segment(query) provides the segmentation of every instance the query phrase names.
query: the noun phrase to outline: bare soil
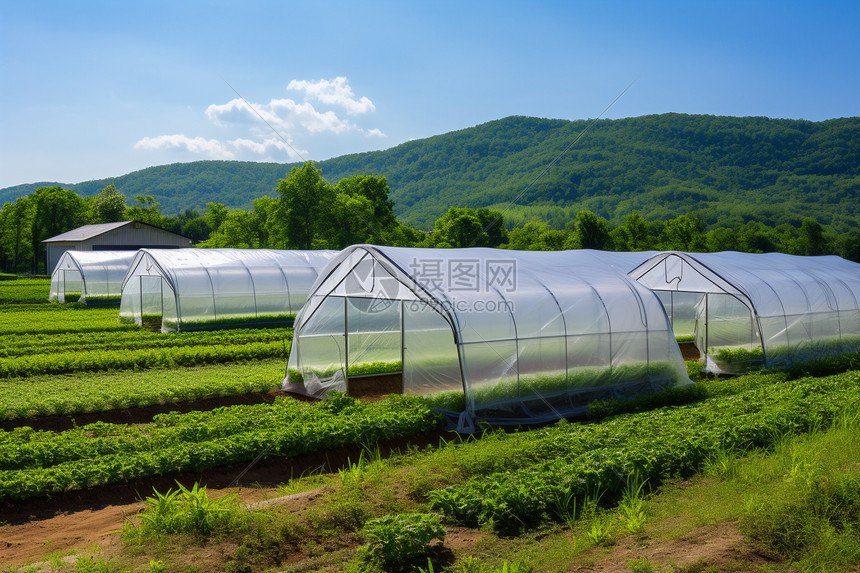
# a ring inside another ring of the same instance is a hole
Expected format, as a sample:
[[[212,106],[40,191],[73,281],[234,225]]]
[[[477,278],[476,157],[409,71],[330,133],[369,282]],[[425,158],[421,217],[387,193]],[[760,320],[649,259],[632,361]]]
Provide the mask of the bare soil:
[[[628,562],[632,560],[648,560],[659,571],[670,570],[674,567],[686,567],[699,562],[706,571],[754,572],[777,562],[758,551],[746,542],[735,521],[718,524],[697,528],[679,537],[671,539],[655,539],[633,536],[624,539],[609,549],[594,549],[586,558],[589,564],[572,567],[570,571],[581,573],[587,572],[600,573],[630,573]]]
[[[577,559],[567,570],[578,573],[630,573],[630,560],[648,560],[656,570],[670,570],[674,567],[686,567],[697,563],[708,567],[707,571],[757,571],[777,563],[747,543],[733,521],[699,528],[674,539],[656,539],[640,536],[633,536],[623,539],[610,548],[597,548]],[[140,501],[126,504],[86,507],[73,512],[60,512],[50,517],[0,527],[0,568],[36,562],[50,553],[67,553],[71,551],[113,553],[121,548],[120,534],[126,521],[134,518],[143,505]],[[286,496],[277,496],[276,488],[224,488],[209,491],[215,497],[234,492],[251,507],[284,506],[291,511],[297,512],[305,510],[323,496],[323,488]],[[488,535],[481,531],[458,527],[447,528],[444,550],[447,554],[469,554]],[[298,563],[308,556],[298,554],[288,558],[289,562]],[[208,551],[220,553],[220,549],[211,546]],[[199,554],[200,561],[211,561]]]
[[[379,398],[391,394],[402,394],[402,373],[392,373],[357,377],[350,377],[348,383],[349,395],[356,398],[365,399]]]
[[[701,360],[702,356],[700,350],[696,346],[694,342],[684,342],[679,344],[683,359],[686,361],[694,361]]]

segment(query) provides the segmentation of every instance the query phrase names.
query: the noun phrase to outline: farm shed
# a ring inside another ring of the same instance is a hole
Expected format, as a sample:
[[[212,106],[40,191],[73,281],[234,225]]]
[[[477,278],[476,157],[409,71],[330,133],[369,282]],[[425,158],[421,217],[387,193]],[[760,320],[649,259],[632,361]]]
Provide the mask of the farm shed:
[[[136,251],[66,251],[61,257],[51,276],[49,300],[64,303],[67,295],[78,292],[80,302],[88,304],[119,304],[120,300],[122,282],[135,255]]]
[[[777,253],[755,254],[732,252],[708,253],[665,252],[654,255],[631,271],[630,276],[659,294],[669,315],[677,323],[683,321],[683,329],[694,334],[698,348],[706,353],[707,370],[736,373],[763,367],[791,366],[819,357],[860,350],[860,265],[835,256],[804,257]]]
[[[191,247],[191,239],[146,223],[135,221],[125,221],[110,223],[86,225],[42,241],[46,246],[47,256],[47,273],[51,274],[65,251],[135,251],[141,248],[154,248],[165,249],[187,247]]]
[[[137,252],[123,280],[120,313],[121,321],[160,327],[163,332],[263,325],[290,324],[303,304],[320,268],[336,255],[336,251],[300,251],[253,249],[191,249],[165,250],[143,249]]]
[[[460,427],[477,418],[500,423],[540,422],[580,414],[591,400],[627,397],[689,383],[683,361],[661,303],[653,293],[590,251],[527,252],[486,249],[419,249],[360,245],[346,248],[322,272],[296,321],[284,390],[321,397],[331,389],[361,395],[363,386],[388,378],[396,391],[430,396],[437,406],[451,412],[463,412]]]

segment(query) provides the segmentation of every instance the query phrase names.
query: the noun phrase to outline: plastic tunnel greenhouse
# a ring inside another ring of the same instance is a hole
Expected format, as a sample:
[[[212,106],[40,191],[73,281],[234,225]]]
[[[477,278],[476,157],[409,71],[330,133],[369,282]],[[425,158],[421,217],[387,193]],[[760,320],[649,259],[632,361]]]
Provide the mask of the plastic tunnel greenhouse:
[[[776,253],[754,254],[733,252],[707,253],[664,252],[652,256],[629,273],[631,277],[658,293],[678,334],[693,333],[699,349],[706,353],[706,369],[718,372],[739,373],[764,367],[787,367],[820,357],[860,351],[860,265],[835,256],[804,257]]]
[[[62,255],[51,275],[49,300],[62,303],[79,301],[88,304],[120,304],[122,282],[137,251],[77,251],[69,250]]]
[[[291,324],[303,304],[319,270],[336,255],[337,251],[299,251],[252,249],[141,249],[134,258],[122,283],[122,298],[120,308],[120,321],[158,327],[164,332],[239,327]]]
[[[540,422],[583,413],[591,400],[628,397],[690,383],[666,314],[656,295],[591,251],[526,252],[485,249],[417,249],[360,245],[347,248],[323,270],[296,322],[284,390],[321,397],[332,389],[360,395],[362,386],[388,378],[405,394],[429,395],[434,405],[453,414],[459,412],[461,429],[480,418],[497,423]]]

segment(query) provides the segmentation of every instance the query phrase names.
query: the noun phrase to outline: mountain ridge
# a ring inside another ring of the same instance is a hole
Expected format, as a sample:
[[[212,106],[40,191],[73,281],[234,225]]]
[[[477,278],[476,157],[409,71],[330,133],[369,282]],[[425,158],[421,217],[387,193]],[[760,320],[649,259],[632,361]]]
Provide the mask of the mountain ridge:
[[[537,217],[559,227],[580,209],[587,209],[618,222],[634,210],[651,219],[663,219],[696,210],[708,224],[760,220],[771,224],[796,223],[809,215],[840,230],[857,229],[860,216],[860,117],[850,117],[820,121],[669,113],[610,120],[569,120],[511,116],[439,135],[402,143],[389,149],[351,154],[316,162],[329,183],[354,175],[384,175],[388,180],[397,215],[407,224],[426,229],[451,206],[503,208],[509,223],[522,223]],[[131,202],[137,194],[153,195],[165,214],[203,207],[208,200],[247,210],[255,197],[276,195],[277,182],[299,163],[266,163],[206,160],[150,167],[117,177],[60,185],[88,197],[112,182]],[[53,183],[35,183],[0,189],[0,202],[7,201]]]

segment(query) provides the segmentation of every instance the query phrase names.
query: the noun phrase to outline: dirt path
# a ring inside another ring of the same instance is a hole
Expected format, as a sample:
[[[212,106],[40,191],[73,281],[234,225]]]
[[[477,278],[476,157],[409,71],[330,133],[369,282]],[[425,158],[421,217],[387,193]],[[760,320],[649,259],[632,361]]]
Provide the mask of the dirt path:
[[[46,519],[39,519],[14,525],[0,526],[0,568],[18,565],[42,559],[48,554],[56,552],[81,551],[96,545],[103,547],[115,543],[126,519],[139,511],[143,504],[138,503],[96,508],[90,508],[68,513],[62,513]]]
[[[671,567],[686,567],[700,562],[706,571],[756,571],[775,562],[760,553],[745,541],[734,521],[698,528],[678,537],[670,539],[654,539],[631,536],[621,540],[608,551],[604,549],[594,549],[586,558],[591,563],[574,567],[569,570],[578,573],[629,573],[631,569],[627,562],[635,560],[648,560],[656,571],[674,570]]]
[[[135,502],[112,505],[94,505],[57,513],[53,515],[0,526],[0,568],[28,563],[44,559],[47,554],[92,550],[95,545],[104,549],[120,542],[120,534],[126,521],[135,521],[135,517],[145,506],[145,502]],[[234,493],[251,508],[275,505],[284,505],[299,512],[320,495],[319,490],[286,496],[278,496],[278,489],[273,487],[235,488],[209,489],[210,498],[215,498]]]

